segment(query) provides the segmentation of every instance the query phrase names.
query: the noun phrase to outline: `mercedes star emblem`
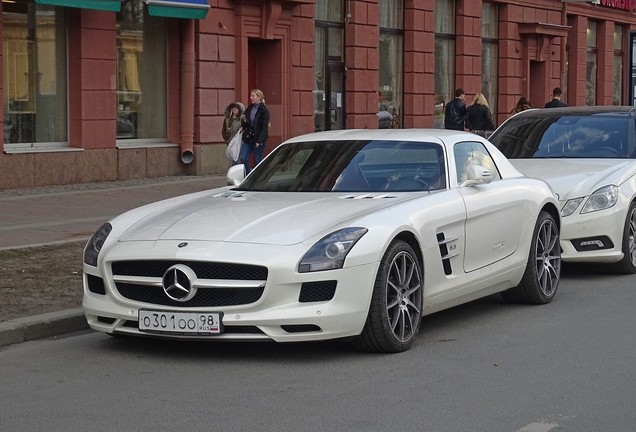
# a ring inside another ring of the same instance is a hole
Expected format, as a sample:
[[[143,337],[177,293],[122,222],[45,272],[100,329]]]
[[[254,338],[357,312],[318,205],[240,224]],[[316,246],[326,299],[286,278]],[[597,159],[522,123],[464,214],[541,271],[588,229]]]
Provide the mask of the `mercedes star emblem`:
[[[177,264],[170,267],[164,274],[162,280],[163,289],[166,295],[172,300],[180,302],[185,302],[193,298],[197,290],[195,284],[197,277],[194,271],[188,266],[181,264]]]

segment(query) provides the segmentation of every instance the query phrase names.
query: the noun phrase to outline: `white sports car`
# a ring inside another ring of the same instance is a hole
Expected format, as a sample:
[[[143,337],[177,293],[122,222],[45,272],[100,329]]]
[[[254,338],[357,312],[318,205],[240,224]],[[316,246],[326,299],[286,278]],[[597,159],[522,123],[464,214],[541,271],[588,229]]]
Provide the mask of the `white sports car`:
[[[345,130],[310,134],[288,140],[273,151],[243,181],[242,166],[231,167],[227,175],[236,185],[178,197],[132,210],[104,224],[88,242],[84,252],[84,312],[91,328],[114,335],[142,335],[173,338],[217,340],[271,340],[285,342],[351,338],[358,349],[394,353],[411,347],[419,330],[421,316],[502,291],[507,300],[535,304],[549,303],[556,294],[560,275],[559,214],[554,193],[544,181],[523,177],[491,143],[474,134],[441,130]]]
[[[636,274],[636,109],[632,107],[580,107],[530,110],[521,112],[504,122],[489,138],[511,161],[514,166],[526,175],[546,180],[558,195],[563,223],[561,234],[562,255],[563,261],[609,263],[609,268],[618,273]]]

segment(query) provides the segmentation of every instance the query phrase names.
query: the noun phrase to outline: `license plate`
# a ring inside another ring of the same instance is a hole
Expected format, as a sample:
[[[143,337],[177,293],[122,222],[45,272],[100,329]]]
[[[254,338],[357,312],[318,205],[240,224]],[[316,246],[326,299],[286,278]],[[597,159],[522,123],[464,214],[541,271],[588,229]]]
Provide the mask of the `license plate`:
[[[179,312],[144,310],[139,310],[139,330],[145,332],[171,334],[204,336],[218,334],[222,332],[222,313]]]

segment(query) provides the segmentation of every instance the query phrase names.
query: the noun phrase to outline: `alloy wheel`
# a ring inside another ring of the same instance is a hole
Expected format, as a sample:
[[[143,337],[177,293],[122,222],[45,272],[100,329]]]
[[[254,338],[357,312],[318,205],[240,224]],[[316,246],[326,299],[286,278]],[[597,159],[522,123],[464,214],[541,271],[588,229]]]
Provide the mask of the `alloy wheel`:
[[[407,341],[414,337],[419,327],[418,323],[420,319],[421,312],[422,282],[418,266],[413,256],[402,250],[393,259],[390,265],[386,290],[386,303],[389,325],[395,337],[402,342]]]
[[[547,297],[553,296],[556,290],[560,278],[561,260],[560,254],[559,233],[558,228],[552,219],[547,219],[543,221],[538,233],[536,240],[536,262],[537,278],[540,291]]]

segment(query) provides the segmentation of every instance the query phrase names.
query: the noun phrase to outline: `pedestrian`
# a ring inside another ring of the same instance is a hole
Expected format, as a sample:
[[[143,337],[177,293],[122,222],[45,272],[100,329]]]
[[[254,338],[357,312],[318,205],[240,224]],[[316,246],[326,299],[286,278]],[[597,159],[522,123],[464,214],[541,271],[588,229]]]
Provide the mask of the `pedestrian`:
[[[471,132],[486,138],[493,132],[495,128],[492,114],[490,110],[488,102],[482,93],[477,93],[474,97],[472,103],[467,108],[465,120],[466,128]]]
[[[378,113],[379,122],[378,126],[380,129],[391,128],[391,123],[393,119],[393,115],[389,112],[389,108],[384,100],[382,92],[378,91],[379,104]]]
[[[565,107],[569,106],[567,104],[561,101],[562,94],[562,90],[560,87],[556,87],[553,89],[552,96],[552,100],[548,102],[545,104],[545,108],[550,108]]]
[[[510,114],[514,114],[532,108],[532,106],[530,102],[527,98],[522,96],[520,98],[515,106],[510,113]]]
[[[242,123],[243,135],[243,145],[241,146],[240,161],[244,164],[246,176],[251,170],[250,161],[250,157],[253,152],[255,165],[259,164],[263,158],[265,148],[267,144],[270,121],[270,113],[265,104],[265,100],[263,92],[257,88],[250,91],[250,103],[245,110]]]
[[[465,99],[465,93],[463,89],[459,88],[455,90],[455,98],[447,104],[445,108],[444,125],[445,129],[450,129],[464,131],[465,129],[465,123],[466,107],[464,99]]]
[[[227,146],[232,139],[239,131],[241,127],[242,117],[245,107],[241,102],[232,102],[226,106],[225,111],[224,119],[222,127],[222,136]],[[237,162],[231,161],[233,165],[239,163]]]

